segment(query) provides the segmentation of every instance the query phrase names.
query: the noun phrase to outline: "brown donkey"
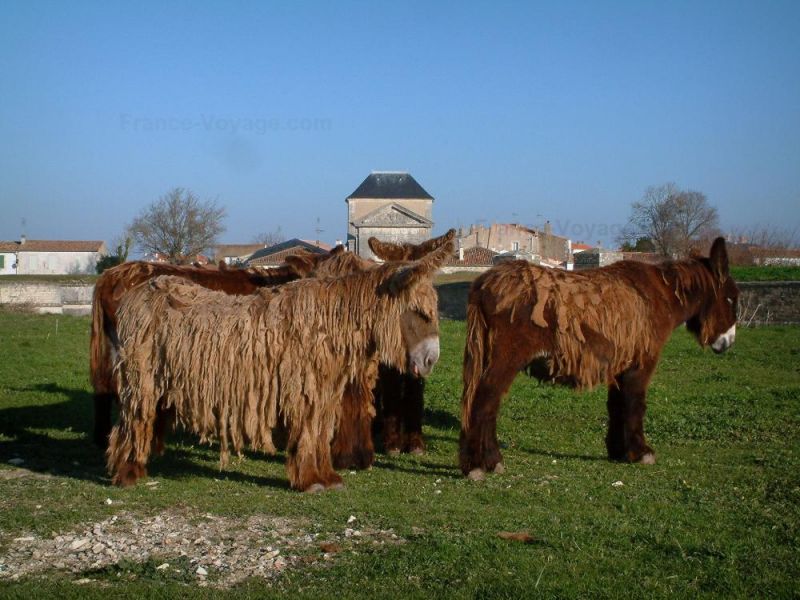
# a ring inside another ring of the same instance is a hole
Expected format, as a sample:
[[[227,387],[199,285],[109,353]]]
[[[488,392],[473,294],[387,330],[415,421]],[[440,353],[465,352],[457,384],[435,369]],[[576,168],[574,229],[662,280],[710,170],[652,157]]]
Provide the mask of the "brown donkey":
[[[462,422],[459,457],[461,470],[472,479],[482,479],[486,471],[502,472],[503,466],[496,435],[496,421],[500,402],[519,370],[526,370],[534,377],[583,389],[602,384],[609,386],[607,406],[609,421],[606,443],[609,459],[654,464],[655,453],[645,440],[643,423],[646,407],[646,392],[663,347],[674,328],[684,322],[702,347],[708,345],[717,353],[725,351],[734,342],[738,291],[729,274],[726,246],[722,238],[715,239],[708,258],[697,257],[655,265],[625,260],[602,268],[578,272],[555,271],[516,261],[494,267],[476,279],[470,290],[467,315],[467,337],[463,369]]]
[[[300,280],[242,297],[212,291],[178,277],[160,277],[125,294],[117,314],[116,368],[120,387],[120,421],[112,430],[107,453],[108,467],[116,485],[129,486],[145,474],[159,405],[174,411],[181,424],[205,440],[219,439],[222,466],[231,447],[238,454],[246,444],[257,450],[275,452],[271,431],[282,424],[287,430],[287,471],[292,489],[315,491],[342,485],[331,463],[331,443],[340,411],[344,387],[362,372],[369,373],[374,386],[379,362],[422,376],[428,375],[439,357],[437,298],[432,282],[433,274],[453,251],[451,242],[418,261],[388,263],[378,268],[339,277]]]
[[[112,342],[116,337],[116,311],[124,294],[140,284],[162,275],[178,276],[195,282],[209,289],[222,291],[233,295],[250,294],[261,288],[280,284],[300,278],[298,274],[290,267],[285,266],[267,271],[252,269],[214,269],[136,261],[127,262],[107,270],[97,279],[93,295],[90,346],[90,374],[94,392],[94,441],[100,447],[106,449],[112,426],[112,408],[118,401],[113,372]],[[167,425],[165,419],[159,419],[158,429],[162,429]],[[162,438],[159,434],[157,443],[161,452]]]
[[[367,373],[348,384],[345,389],[340,420],[332,448],[334,465],[337,469],[369,467],[374,462],[373,419],[377,411],[382,434],[384,449],[390,455],[398,454],[403,450],[417,455],[425,452],[422,431],[424,380],[386,365],[380,365],[378,383],[374,389],[364,379]],[[353,253],[335,250],[329,255],[304,254],[286,257],[287,263],[303,276],[324,277],[377,268],[380,264],[363,258]],[[382,242],[373,237],[368,240],[369,246],[378,258],[387,261],[409,261],[421,259],[454,239],[456,231],[452,228],[445,234],[419,244]]]

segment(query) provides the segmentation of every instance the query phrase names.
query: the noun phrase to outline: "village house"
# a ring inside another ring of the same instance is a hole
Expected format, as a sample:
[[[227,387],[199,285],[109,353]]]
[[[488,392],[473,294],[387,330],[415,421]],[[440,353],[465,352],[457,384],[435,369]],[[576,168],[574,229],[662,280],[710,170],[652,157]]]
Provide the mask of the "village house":
[[[95,274],[98,260],[108,254],[105,242],[101,241],[49,240],[28,240],[24,235],[17,241],[0,241],[0,275],[47,274],[59,275],[70,274]]]
[[[366,241],[373,236],[382,241],[393,242],[419,243],[430,239],[433,225],[432,216],[433,197],[407,172],[378,171],[370,174],[346,200],[348,211],[348,225],[347,248],[362,257],[370,259],[375,258]]]
[[[228,265],[241,265],[247,262],[251,258],[254,253],[267,247],[264,244],[256,243],[254,244],[220,244],[214,247],[214,262],[218,263],[221,261]]]
[[[568,268],[572,261],[571,243],[569,239],[553,234],[549,223],[545,224],[543,230],[538,230],[514,223],[495,223],[488,227],[481,225],[472,225],[465,233],[462,229],[457,236],[457,248],[465,250],[476,247],[486,248],[498,254],[493,259],[495,263],[505,260],[522,259],[545,266]]]
[[[256,267],[268,269],[277,267],[283,264],[287,256],[304,252],[308,252],[322,254],[330,252],[333,247],[319,241],[311,241],[294,238],[259,250],[252,254],[248,260],[243,264],[248,267]]]

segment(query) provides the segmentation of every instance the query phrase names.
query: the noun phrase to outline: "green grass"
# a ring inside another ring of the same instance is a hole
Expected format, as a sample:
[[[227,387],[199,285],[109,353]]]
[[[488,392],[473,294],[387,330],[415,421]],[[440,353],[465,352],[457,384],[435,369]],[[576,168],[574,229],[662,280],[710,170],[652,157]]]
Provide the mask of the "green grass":
[[[686,332],[678,330],[667,346],[650,392],[646,431],[659,459],[655,467],[610,463],[604,457],[605,398],[602,390],[580,394],[518,377],[502,405],[498,428],[508,471],[476,484],[463,478],[456,466],[464,322],[442,322],[442,357],[426,390],[426,456],[379,457],[371,471],[344,474],[346,490],[309,497],[287,489],[283,460],[249,454],[220,474],[215,449],[198,445],[190,436],[174,436],[165,456],[151,460],[150,474],[160,485],[121,490],[109,486],[100,454],[90,443],[91,399],[87,373],[88,322],[86,318],[0,313],[0,475],[12,472],[8,459],[22,457],[25,477],[0,477],[0,560],[15,536],[49,536],[126,511],[147,517],[168,509],[242,518],[263,514],[295,519],[323,537],[341,535],[351,514],[362,527],[394,530],[406,543],[344,551],[322,566],[289,569],[271,585],[255,579],[225,592],[196,586],[192,577],[162,575],[153,562],[117,565],[103,572],[77,575],[57,571],[17,582],[0,579],[0,597],[149,597],[286,596],[306,598],[397,597],[515,598],[524,597],[797,597],[800,565],[800,328],[778,327],[742,330],[733,349],[720,357],[701,351]],[[499,531],[528,531],[535,539],[529,544],[500,539]],[[94,580],[85,586],[74,583],[83,576]]]
[[[761,281],[800,281],[800,266],[732,266],[730,270],[733,278],[738,282]]]

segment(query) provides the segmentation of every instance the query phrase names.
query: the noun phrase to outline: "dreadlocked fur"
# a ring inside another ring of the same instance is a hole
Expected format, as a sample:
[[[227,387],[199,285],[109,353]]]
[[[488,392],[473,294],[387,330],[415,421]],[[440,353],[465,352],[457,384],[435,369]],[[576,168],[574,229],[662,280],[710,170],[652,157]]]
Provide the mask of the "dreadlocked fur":
[[[229,294],[249,294],[262,287],[277,285],[296,279],[300,276],[291,267],[285,266],[267,271],[251,269],[203,268],[146,262],[128,262],[104,271],[97,280],[93,294],[90,345],[90,376],[94,391],[95,426],[94,442],[104,449],[108,443],[108,436],[111,430],[111,408],[117,400],[116,385],[113,375],[112,347],[116,336],[116,312],[123,295],[136,286],[160,275],[173,275],[193,281],[209,289],[224,291]]]
[[[653,452],[645,443],[641,425],[645,407],[645,393],[663,346],[676,326],[684,321],[702,346],[711,344],[715,351],[724,351],[733,341],[737,288],[729,277],[725,242],[720,238],[713,243],[710,258],[693,258],[654,265],[624,261],[602,268],[576,272],[556,271],[517,261],[500,264],[475,279],[470,291],[467,312],[467,335],[463,371],[461,465],[464,473],[494,469],[501,460],[494,430],[499,401],[521,368],[534,377],[583,389],[608,384],[610,425],[607,443],[610,458],[653,461]]]
[[[349,382],[345,389],[341,416],[332,447],[335,468],[367,468],[374,462],[373,419],[377,412],[380,416],[378,424],[382,434],[384,450],[392,455],[403,450],[420,455],[425,447],[422,428],[424,381],[384,365],[379,372],[379,380],[375,388],[371,387],[372,375],[364,372],[360,378]],[[353,272],[376,268],[379,263],[365,259],[353,252],[344,252],[344,247],[338,247],[330,255],[304,254],[287,257],[287,263],[299,273],[315,277],[338,276]],[[448,244],[452,244],[456,231],[451,229],[443,235],[419,244],[382,242],[373,237],[368,240],[369,246],[378,258],[387,261],[402,261],[417,260]]]
[[[447,256],[441,252],[424,262],[392,264],[338,278],[306,279],[275,288],[258,290],[250,296],[232,296],[209,290],[177,277],[159,277],[125,295],[118,311],[119,357],[115,366],[121,386],[121,420],[111,433],[107,464],[116,484],[128,485],[145,472],[158,404],[173,408],[180,423],[205,441],[219,440],[222,466],[227,463],[230,447],[239,454],[246,445],[265,452],[275,452],[271,431],[280,423],[287,429],[287,470],[292,488],[303,490],[342,484],[330,465],[330,444],[345,385],[366,371],[375,383],[379,361],[406,370],[410,348],[402,325],[409,311],[423,315],[437,332],[436,294],[431,281],[432,273]]]

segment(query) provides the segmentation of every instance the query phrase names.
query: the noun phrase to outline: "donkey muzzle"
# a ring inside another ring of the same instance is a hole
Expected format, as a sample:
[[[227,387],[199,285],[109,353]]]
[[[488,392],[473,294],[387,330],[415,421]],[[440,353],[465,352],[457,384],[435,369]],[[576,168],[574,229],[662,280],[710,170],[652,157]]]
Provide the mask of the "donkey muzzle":
[[[712,350],[716,353],[723,353],[731,346],[732,346],[735,340],[735,330],[736,328],[735,323],[731,328],[717,338],[711,345]]]
[[[415,346],[409,353],[409,370],[415,377],[425,377],[429,375],[439,358],[440,346],[438,336],[432,336],[424,339]]]

